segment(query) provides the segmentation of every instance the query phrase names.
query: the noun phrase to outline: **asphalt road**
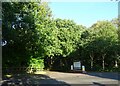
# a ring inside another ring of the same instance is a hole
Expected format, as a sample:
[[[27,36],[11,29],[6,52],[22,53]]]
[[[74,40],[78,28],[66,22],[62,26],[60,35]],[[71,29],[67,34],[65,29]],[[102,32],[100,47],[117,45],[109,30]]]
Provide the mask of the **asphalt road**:
[[[50,86],[48,85],[55,86],[53,85],[60,86],[73,86],[71,85],[76,86],[74,85],[83,86],[120,86],[120,85],[117,84],[120,84],[119,81],[120,74],[116,73],[94,73],[96,72],[83,74],[81,73],[70,73],[54,72],[48,72],[45,74],[14,74],[12,77],[8,78],[3,78],[5,79],[1,82],[2,84],[2,86],[16,85],[18,86],[22,85],[21,86],[25,85],[29,86],[36,85],[44,86],[46,85]]]
[[[59,81],[61,81],[65,82],[69,84],[97,84],[97,83],[102,85],[107,84],[111,85],[116,84],[120,83],[118,82],[119,78],[120,75],[117,73],[94,73],[96,72],[83,74],[79,73],[75,74],[76,73],[63,73],[55,72],[51,72],[49,75],[50,77]]]

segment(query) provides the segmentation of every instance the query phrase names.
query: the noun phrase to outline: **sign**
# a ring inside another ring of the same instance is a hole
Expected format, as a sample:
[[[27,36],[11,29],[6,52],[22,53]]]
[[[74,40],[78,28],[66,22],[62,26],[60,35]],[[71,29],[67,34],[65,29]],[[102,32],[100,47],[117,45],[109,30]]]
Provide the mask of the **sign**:
[[[77,70],[81,69],[81,62],[80,61],[78,62],[74,62],[74,69],[79,69]]]

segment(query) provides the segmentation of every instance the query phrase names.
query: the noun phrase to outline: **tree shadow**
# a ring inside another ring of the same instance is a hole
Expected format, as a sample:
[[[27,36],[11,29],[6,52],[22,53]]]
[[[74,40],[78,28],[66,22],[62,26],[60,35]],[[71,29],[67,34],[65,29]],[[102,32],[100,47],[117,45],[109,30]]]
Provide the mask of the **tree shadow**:
[[[92,83],[98,86],[106,86],[104,84],[96,83],[98,82],[94,82]]]
[[[95,85],[96,86],[119,86],[116,84],[102,84],[97,82],[93,82],[93,86]]]
[[[49,77],[49,76],[41,74],[13,74],[13,76],[9,78],[7,77],[3,77],[3,82],[1,86],[10,86],[8,85],[13,86],[31,86],[35,85],[46,86],[70,86],[70,85],[62,81],[59,81],[55,79]]]
[[[120,73],[114,72],[90,72],[86,73],[87,75],[94,76],[102,78],[112,79],[116,80],[120,80]]]

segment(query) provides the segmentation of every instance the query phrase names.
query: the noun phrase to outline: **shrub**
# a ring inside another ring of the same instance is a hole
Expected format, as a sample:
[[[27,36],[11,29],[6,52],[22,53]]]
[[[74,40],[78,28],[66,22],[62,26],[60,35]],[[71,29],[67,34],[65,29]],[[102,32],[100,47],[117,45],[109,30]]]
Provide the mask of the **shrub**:
[[[35,72],[38,71],[43,70],[44,66],[44,60],[43,59],[35,58],[31,58],[29,66],[30,69],[27,71],[31,73],[31,72]]]

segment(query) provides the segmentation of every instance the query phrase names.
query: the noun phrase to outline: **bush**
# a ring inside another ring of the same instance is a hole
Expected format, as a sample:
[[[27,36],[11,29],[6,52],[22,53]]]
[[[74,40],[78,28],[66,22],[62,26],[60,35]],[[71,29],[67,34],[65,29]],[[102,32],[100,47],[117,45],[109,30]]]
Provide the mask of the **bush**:
[[[35,58],[31,58],[29,66],[30,69],[27,71],[31,72],[35,72],[38,71],[43,70],[44,66],[44,60],[43,59]]]

